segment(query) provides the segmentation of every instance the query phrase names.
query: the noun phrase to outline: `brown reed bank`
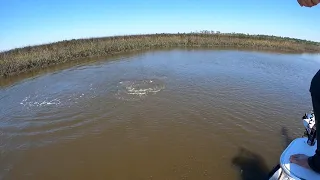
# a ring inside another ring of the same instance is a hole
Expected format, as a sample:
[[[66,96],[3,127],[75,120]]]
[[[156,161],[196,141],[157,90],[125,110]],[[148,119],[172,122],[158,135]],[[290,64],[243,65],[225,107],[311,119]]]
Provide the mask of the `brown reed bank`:
[[[0,77],[6,77],[35,69],[49,66],[54,64],[63,63],[68,61],[72,61],[84,58],[104,56],[118,53],[139,50],[145,50],[155,48],[180,47],[219,47],[242,48],[249,48],[267,50],[273,50],[297,53],[320,53],[320,43],[309,41],[285,37],[270,36],[262,35],[251,35],[235,33],[224,33],[209,31],[203,31],[198,33],[157,34],[119,36],[98,38],[83,39],[63,41],[49,44],[19,48],[0,53]]]

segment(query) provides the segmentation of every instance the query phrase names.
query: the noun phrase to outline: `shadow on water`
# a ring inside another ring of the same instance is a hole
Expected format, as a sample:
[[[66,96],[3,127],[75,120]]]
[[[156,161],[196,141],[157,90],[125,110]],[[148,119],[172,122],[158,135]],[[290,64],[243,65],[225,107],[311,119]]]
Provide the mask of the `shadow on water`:
[[[286,127],[282,127],[281,129],[281,133],[283,140],[283,144],[284,150],[293,140],[293,138],[289,136],[288,129]]]
[[[232,158],[232,164],[238,168],[240,173],[241,180],[267,180],[279,167],[279,165],[275,165],[273,169],[269,169],[266,164],[266,163],[263,157],[245,148],[241,147],[238,152],[236,156]],[[285,127],[281,127],[282,142],[284,149],[294,140],[290,137],[288,129]]]
[[[269,170],[263,158],[259,155],[250,151],[250,150],[243,148],[239,148],[238,154],[232,159],[232,164],[240,168],[241,179],[244,180],[263,180],[267,179],[269,172]]]

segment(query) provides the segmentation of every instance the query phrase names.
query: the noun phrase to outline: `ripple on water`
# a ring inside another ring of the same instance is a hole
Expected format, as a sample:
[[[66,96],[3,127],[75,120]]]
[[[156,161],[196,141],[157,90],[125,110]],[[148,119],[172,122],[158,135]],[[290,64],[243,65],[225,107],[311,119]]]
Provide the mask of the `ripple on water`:
[[[74,138],[86,133],[82,130],[83,126],[88,127],[98,117],[84,118],[84,116],[92,112],[87,108],[90,106],[90,102],[95,100],[97,96],[105,93],[105,89],[99,89],[95,84],[84,84],[85,87],[70,91],[66,91],[63,93],[52,92],[50,87],[46,86],[39,88],[35,91],[26,92],[24,96],[16,97],[10,106],[4,108],[3,113],[0,117],[0,147],[6,150],[26,148],[27,147],[41,146],[50,143],[64,139]],[[80,132],[74,132],[78,130]]]
[[[45,168],[58,170],[56,174],[73,179],[67,170],[56,166],[66,152],[76,152],[64,158],[64,163],[77,169],[90,168],[94,164],[104,164],[103,167],[113,167],[106,173],[106,168],[95,168],[100,175],[121,172],[128,168],[114,164],[114,160],[124,164],[142,162],[146,167],[141,166],[137,177],[149,172],[158,172],[159,168],[165,167],[156,178],[161,179],[173,179],[162,173],[169,171],[172,166],[189,166],[186,170],[203,168],[212,170],[211,174],[217,175],[218,179],[235,179],[235,176],[222,177],[221,173],[232,174],[229,161],[235,154],[235,148],[244,147],[264,155],[267,160],[272,159],[277,160],[278,156],[271,155],[282,149],[279,136],[282,125],[294,130],[301,126],[297,118],[301,112],[310,107],[309,83],[318,66],[314,61],[306,61],[302,58],[293,56],[278,56],[226,51],[177,52],[152,54],[117,63],[105,63],[68,70],[26,81],[0,91],[0,180],[8,172],[10,179],[31,179],[23,173],[35,173],[34,179],[45,179],[46,170],[42,168],[44,160],[41,154],[47,155],[45,161],[50,162]],[[155,157],[159,165],[148,170],[150,157]],[[175,173],[183,175],[184,171],[175,168]],[[64,143],[62,142],[78,139],[75,143]],[[185,161],[188,157],[197,160],[193,162]],[[79,156],[81,161],[90,161],[78,164]],[[52,144],[47,148],[36,148]],[[87,154],[94,155],[87,160]],[[79,151],[82,147],[86,151]]]
[[[140,100],[145,98],[149,95],[154,95],[159,92],[165,88],[164,82],[160,80],[156,79],[147,79],[145,80],[135,80],[121,81],[118,83],[116,97],[121,100],[130,101],[135,101]]]
[[[75,138],[89,131],[91,125],[96,126],[99,119],[110,112],[105,109],[112,108],[109,103],[107,93],[105,86],[94,84],[88,84],[87,88],[78,89],[71,91],[66,91],[62,93],[51,92],[52,87],[45,87],[29,93],[25,96],[18,99],[14,108],[16,111],[8,116],[4,116],[1,122],[0,135],[4,141],[0,143],[0,147],[5,145],[5,149],[12,149],[23,147],[40,146],[64,139],[70,139]],[[156,78],[152,79],[119,81],[113,94],[120,100],[131,101],[135,101],[143,99],[150,95],[154,95],[165,88],[163,80]],[[25,139],[33,139],[31,142]],[[107,98],[104,101],[101,97]],[[103,110],[103,113],[98,113]],[[113,109],[111,113],[115,111]]]

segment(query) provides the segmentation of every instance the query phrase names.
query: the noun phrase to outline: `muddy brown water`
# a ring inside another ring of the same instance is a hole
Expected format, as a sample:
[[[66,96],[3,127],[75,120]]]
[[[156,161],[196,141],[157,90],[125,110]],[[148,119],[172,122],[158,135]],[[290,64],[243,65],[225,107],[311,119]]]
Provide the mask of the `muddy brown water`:
[[[320,66],[320,57],[316,55],[300,54],[290,54],[229,50],[174,50],[152,51],[110,59],[83,63],[77,66],[59,69],[17,81],[1,80],[0,101],[0,179],[94,179],[135,180],[154,179],[158,180],[171,179],[262,179],[278,163],[281,152],[291,139],[301,136],[303,132],[301,116],[312,109],[309,88],[310,81]]]

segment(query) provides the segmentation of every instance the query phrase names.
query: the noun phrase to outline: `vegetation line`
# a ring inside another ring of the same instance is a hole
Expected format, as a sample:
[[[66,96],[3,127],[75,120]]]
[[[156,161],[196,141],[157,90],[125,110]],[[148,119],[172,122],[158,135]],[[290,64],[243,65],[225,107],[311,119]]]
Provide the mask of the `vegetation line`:
[[[83,58],[103,56],[109,55],[117,53],[155,48],[170,47],[223,47],[250,48],[270,50],[280,50],[301,53],[305,52],[310,53],[320,53],[320,43],[309,41],[283,37],[260,35],[252,35],[233,33],[224,33],[209,31],[203,31],[198,33],[158,34],[135,35],[85,39],[71,40],[42,45],[19,48],[0,53],[0,77],[4,77],[35,69],[49,66],[55,64],[76,60]]]

